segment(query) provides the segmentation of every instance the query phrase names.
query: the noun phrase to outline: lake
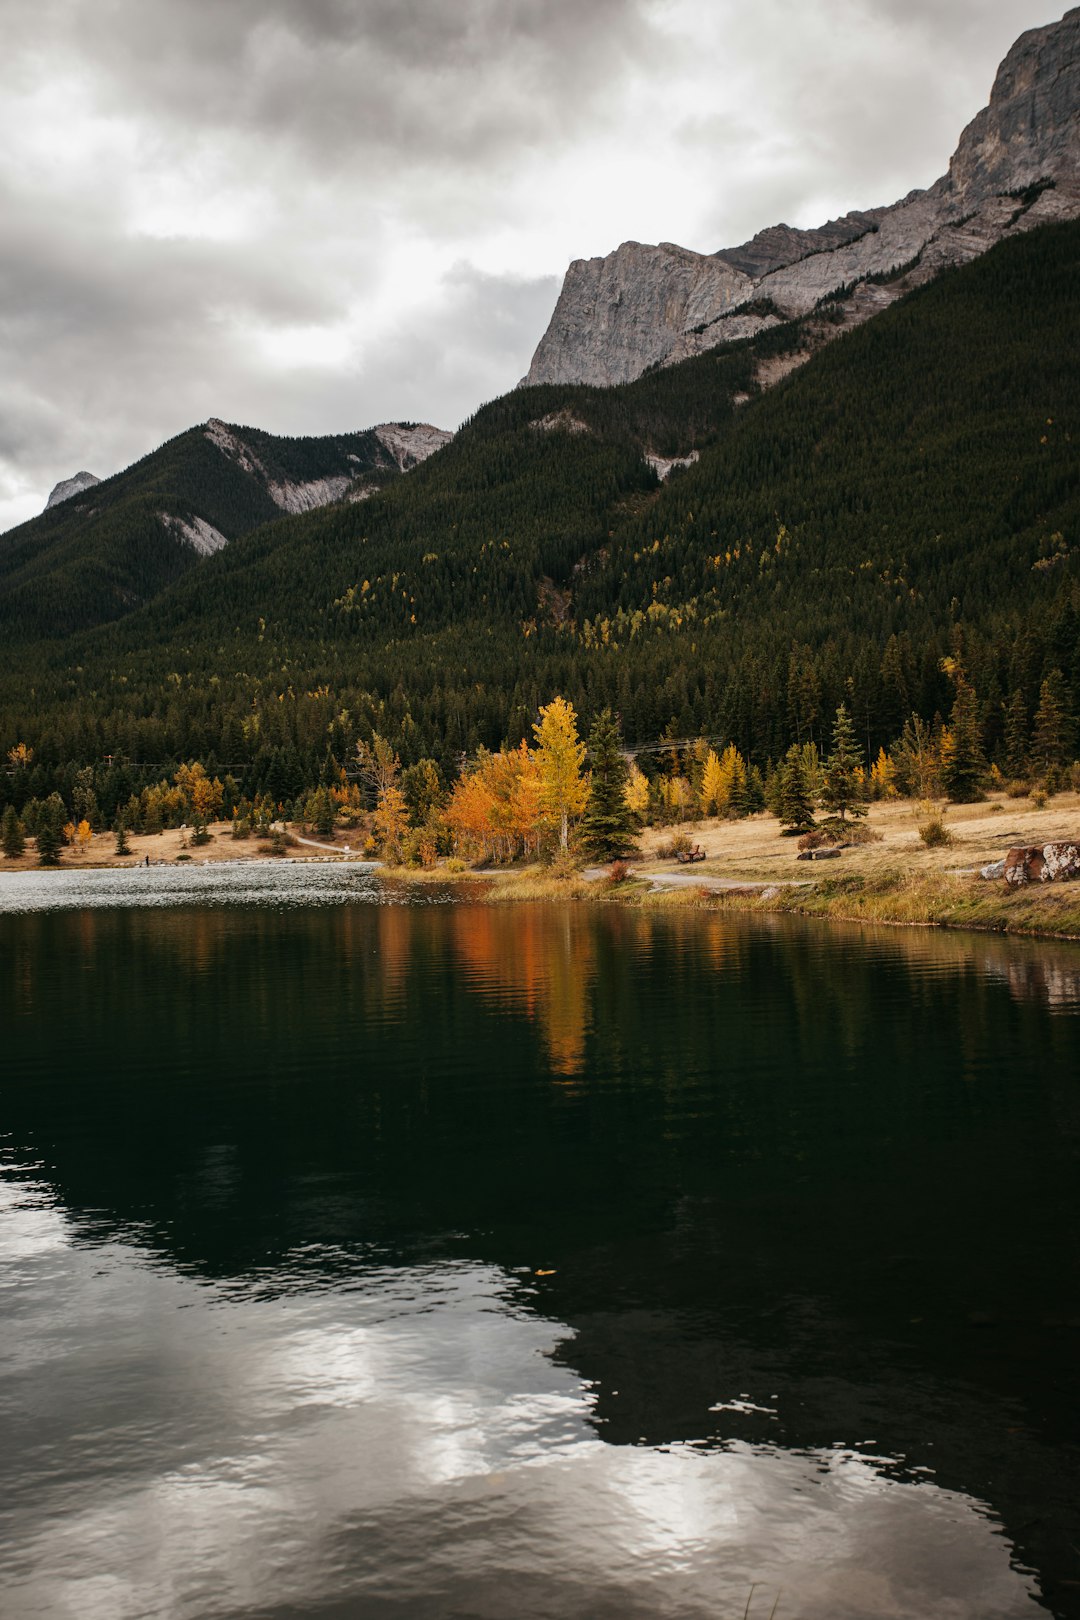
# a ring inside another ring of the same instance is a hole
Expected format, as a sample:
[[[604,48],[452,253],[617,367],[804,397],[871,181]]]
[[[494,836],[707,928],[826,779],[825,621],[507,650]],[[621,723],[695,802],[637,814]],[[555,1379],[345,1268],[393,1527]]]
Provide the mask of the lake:
[[[12,875],[0,880],[0,1614],[84,1620],[472,1617],[992,1620],[1080,1613],[1080,947],[595,905],[482,905],[469,890],[398,890],[359,868],[299,866]]]

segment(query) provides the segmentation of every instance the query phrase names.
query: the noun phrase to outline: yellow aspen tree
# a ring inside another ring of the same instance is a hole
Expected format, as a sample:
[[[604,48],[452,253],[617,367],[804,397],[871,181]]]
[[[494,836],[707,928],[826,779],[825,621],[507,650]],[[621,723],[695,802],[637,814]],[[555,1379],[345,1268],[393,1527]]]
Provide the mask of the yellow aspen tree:
[[[720,760],[714,750],[710,747],[704,763],[700,798],[703,812],[707,815],[711,809],[715,811],[719,808],[720,795],[723,789],[723,775]]]
[[[89,847],[92,837],[92,830],[88,821],[84,818],[78,824],[75,834],[79,854],[84,853]]]
[[[649,801],[649,788],[648,779],[633,760],[629,767],[629,774],[624,793],[626,803],[631,812],[640,817],[644,817],[648,811]]]
[[[747,775],[745,763],[735,744],[728,744],[719,762],[719,782],[716,801],[718,815],[738,816],[744,813],[746,806]]]
[[[408,824],[407,808],[404,794],[394,781],[389,781],[379,793],[373,817],[373,827],[381,855],[395,864],[400,861],[402,843]]]
[[[587,801],[588,787],[581,770],[587,749],[578,737],[576,715],[572,705],[558,695],[540,710],[540,720],[533,727],[537,746],[535,753],[541,784],[541,803],[546,813],[559,827],[560,849],[567,851],[570,819],[581,814]]]

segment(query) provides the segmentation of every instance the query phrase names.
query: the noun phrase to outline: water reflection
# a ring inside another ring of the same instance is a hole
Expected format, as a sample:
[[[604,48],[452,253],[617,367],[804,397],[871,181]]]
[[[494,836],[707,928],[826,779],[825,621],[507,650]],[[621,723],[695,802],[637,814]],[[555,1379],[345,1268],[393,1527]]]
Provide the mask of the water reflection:
[[[1079,1025],[1069,996],[1080,959],[1071,947],[576,907],[344,904],[327,905],[41,911],[0,918],[0,1131],[7,1133],[7,1208],[1,1209],[0,1542],[11,1614],[349,1615],[737,1615],[788,1614],[1014,1616],[1038,1600],[1067,1615],[1077,1571]]]
[[[737,1441],[718,1446],[605,1447],[589,1423],[594,1392],[551,1354],[571,1328],[522,1307],[518,1282],[495,1266],[468,1264],[373,1269],[358,1288],[257,1303],[144,1264],[125,1246],[76,1247],[38,1185],[7,1188],[20,1264],[47,1267],[50,1298],[21,1308],[18,1338],[31,1355],[4,1370],[2,1415],[12,1441],[0,1461],[4,1532],[0,1566],[8,1613],[124,1620],[143,1615],[500,1614],[660,1616],[787,1612],[811,1619],[940,1613],[989,1620],[1027,1614],[1034,1583],[1018,1568],[985,1505],[928,1481],[915,1485],[895,1475],[888,1460],[846,1446],[790,1451]],[[69,1313],[84,1329],[51,1363],[48,1420],[19,1400],[35,1385],[35,1356]]]

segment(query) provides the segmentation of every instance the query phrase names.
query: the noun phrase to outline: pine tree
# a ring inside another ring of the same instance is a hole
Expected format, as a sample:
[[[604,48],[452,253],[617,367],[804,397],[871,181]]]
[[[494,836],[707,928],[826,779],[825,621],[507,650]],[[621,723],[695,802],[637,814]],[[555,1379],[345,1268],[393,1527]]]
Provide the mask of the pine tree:
[[[127,827],[123,814],[118,814],[114,824],[115,852],[117,856],[130,855],[130,847],[127,841]]]
[[[63,803],[58,794],[53,793],[42,807],[37,830],[36,840],[39,865],[50,866],[58,864],[63,841],[63,829],[66,813]]]
[[[1029,719],[1027,706],[1022,690],[1016,688],[1004,708],[1003,761],[1006,774],[1012,779],[1022,778],[1026,773],[1029,737]]]
[[[976,802],[982,797],[981,782],[986,766],[982,745],[975,690],[962,674],[958,672],[956,694],[947,732],[942,735],[942,779],[947,797],[954,803]]]
[[[328,788],[322,785],[313,796],[313,817],[314,829],[321,838],[333,835],[336,813],[334,801]]]
[[[588,796],[581,827],[585,850],[593,859],[609,861],[631,852],[634,847],[634,818],[626,799],[626,787],[629,771],[622,753],[619,726],[608,707],[596,716],[588,741],[588,757],[591,771]]]
[[[794,832],[809,830],[814,826],[814,801],[810,788],[803,750],[794,745],[788,752],[781,767],[777,792],[777,812],[780,824]]]
[[[825,766],[822,794],[823,804],[844,820],[849,812],[855,816],[866,816],[863,785],[859,777],[861,755],[856,741],[854,727],[843,702],[837,709],[833,728],[832,749]]]
[[[9,804],[6,808],[0,826],[0,847],[7,858],[16,859],[23,855],[25,848],[25,837],[23,828],[13,805]]]
[[[1039,704],[1035,716],[1032,738],[1032,759],[1037,769],[1047,774],[1066,762],[1072,740],[1073,726],[1068,710],[1064,678],[1060,669],[1052,669],[1041,684]]]

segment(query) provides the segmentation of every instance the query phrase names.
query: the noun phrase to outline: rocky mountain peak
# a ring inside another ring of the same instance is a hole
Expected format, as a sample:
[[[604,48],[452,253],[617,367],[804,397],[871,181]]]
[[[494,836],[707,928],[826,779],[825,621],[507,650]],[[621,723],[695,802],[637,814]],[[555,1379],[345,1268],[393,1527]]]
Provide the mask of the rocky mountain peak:
[[[607,385],[631,381],[655,364],[671,364],[724,343],[742,339],[786,318],[810,315],[823,299],[833,300],[831,315],[801,354],[879,311],[912,287],[987,250],[1006,235],[1052,220],[1080,217],[1080,8],[1073,8],[1060,21],[1022,34],[999,67],[988,106],[965,128],[947,173],[927,192],[914,191],[892,206],[852,212],[811,231],[780,224],[757,233],[747,244],[706,255],[667,243],[651,246],[629,241],[607,256],[571,263],[554,314],[523,382]]]
[[[1047,179],[1076,183],[1080,164],[1080,7],[1069,10],[1059,22],[1025,32],[1014,44],[998,70],[988,104],[965,129],[940,188],[967,205],[993,195],[1023,190]]]
[[[59,482],[55,485],[48,498],[45,511],[93,487],[101,482],[97,476],[87,471],[80,471],[70,478]]]

